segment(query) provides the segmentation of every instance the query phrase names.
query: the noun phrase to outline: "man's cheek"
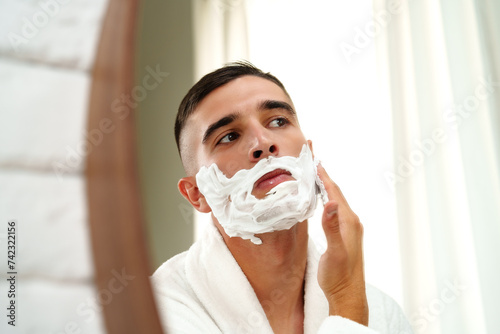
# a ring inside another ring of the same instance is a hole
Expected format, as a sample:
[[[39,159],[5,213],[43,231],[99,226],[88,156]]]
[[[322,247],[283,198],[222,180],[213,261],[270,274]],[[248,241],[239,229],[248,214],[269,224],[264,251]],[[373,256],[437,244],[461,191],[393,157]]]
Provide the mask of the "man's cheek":
[[[225,169],[224,174],[229,178],[233,176],[235,174],[241,169],[242,169],[239,162],[235,159],[231,159],[226,165],[224,169]]]

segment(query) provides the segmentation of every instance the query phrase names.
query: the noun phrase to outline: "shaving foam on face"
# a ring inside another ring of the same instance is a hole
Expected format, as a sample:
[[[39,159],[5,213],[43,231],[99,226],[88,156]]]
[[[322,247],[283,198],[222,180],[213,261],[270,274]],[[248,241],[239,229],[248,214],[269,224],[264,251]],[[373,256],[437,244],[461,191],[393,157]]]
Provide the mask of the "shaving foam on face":
[[[324,186],[318,176],[316,167],[319,161],[313,160],[312,153],[307,145],[304,145],[299,157],[286,156],[282,157],[269,157],[258,162],[253,168],[239,171],[232,177],[228,178],[223,174],[215,163],[207,167],[202,167],[196,176],[197,185],[200,191],[205,197],[210,208],[228,236],[249,239],[255,244],[261,244],[262,240],[254,235],[288,229],[294,225],[309,218],[313,215],[317,202],[317,194],[320,193],[324,202],[328,200]],[[252,193],[255,182],[264,175],[278,169],[282,169],[291,173],[293,180],[283,182],[272,188],[263,199],[257,199]]]

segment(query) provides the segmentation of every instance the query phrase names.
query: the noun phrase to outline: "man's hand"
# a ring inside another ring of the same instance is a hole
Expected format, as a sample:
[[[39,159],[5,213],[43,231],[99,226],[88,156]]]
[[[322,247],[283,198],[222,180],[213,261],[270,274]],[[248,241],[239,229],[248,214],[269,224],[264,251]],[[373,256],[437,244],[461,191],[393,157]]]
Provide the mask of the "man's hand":
[[[366,326],[368,325],[368,305],[366,296],[364,275],[362,241],[363,233],[363,227],[358,217],[350,208],[339,188],[329,177],[322,166],[318,164],[318,173],[326,189],[330,201],[325,204],[322,219],[322,223],[327,242],[327,249],[320,259],[318,273],[318,282],[328,301],[330,315],[338,315],[350,319]]]

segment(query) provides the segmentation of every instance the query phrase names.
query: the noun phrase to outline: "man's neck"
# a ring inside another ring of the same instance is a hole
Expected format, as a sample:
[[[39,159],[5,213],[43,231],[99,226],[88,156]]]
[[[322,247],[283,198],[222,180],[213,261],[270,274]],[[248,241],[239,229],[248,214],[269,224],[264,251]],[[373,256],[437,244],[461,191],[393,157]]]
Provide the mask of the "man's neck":
[[[306,266],[308,241],[307,222],[300,223],[287,230],[257,235],[262,241],[262,245],[255,245],[250,241],[237,237],[229,238],[221,226],[216,222],[217,227],[230,251],[246,276],[253,288],[275,333],[302,333],[304,317],[304,281]]]

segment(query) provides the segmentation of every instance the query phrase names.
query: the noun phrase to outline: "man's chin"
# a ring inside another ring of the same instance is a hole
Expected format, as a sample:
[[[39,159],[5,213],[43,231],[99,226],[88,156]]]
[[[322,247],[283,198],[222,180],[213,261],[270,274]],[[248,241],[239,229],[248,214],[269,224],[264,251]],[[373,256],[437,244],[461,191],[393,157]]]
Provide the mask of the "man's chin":
[[[264,243],[267,241],[271,241],[277,239],[287,238],[292,237],[299,231],[303,229],[307,229],[307,223],[308,219],[304,220],[305,221],[295,223],[295,224],[288,229],[278,230],[276,230],[271,232],[261,233],[255,234],[256,237],[260,238],[263,242]]]

